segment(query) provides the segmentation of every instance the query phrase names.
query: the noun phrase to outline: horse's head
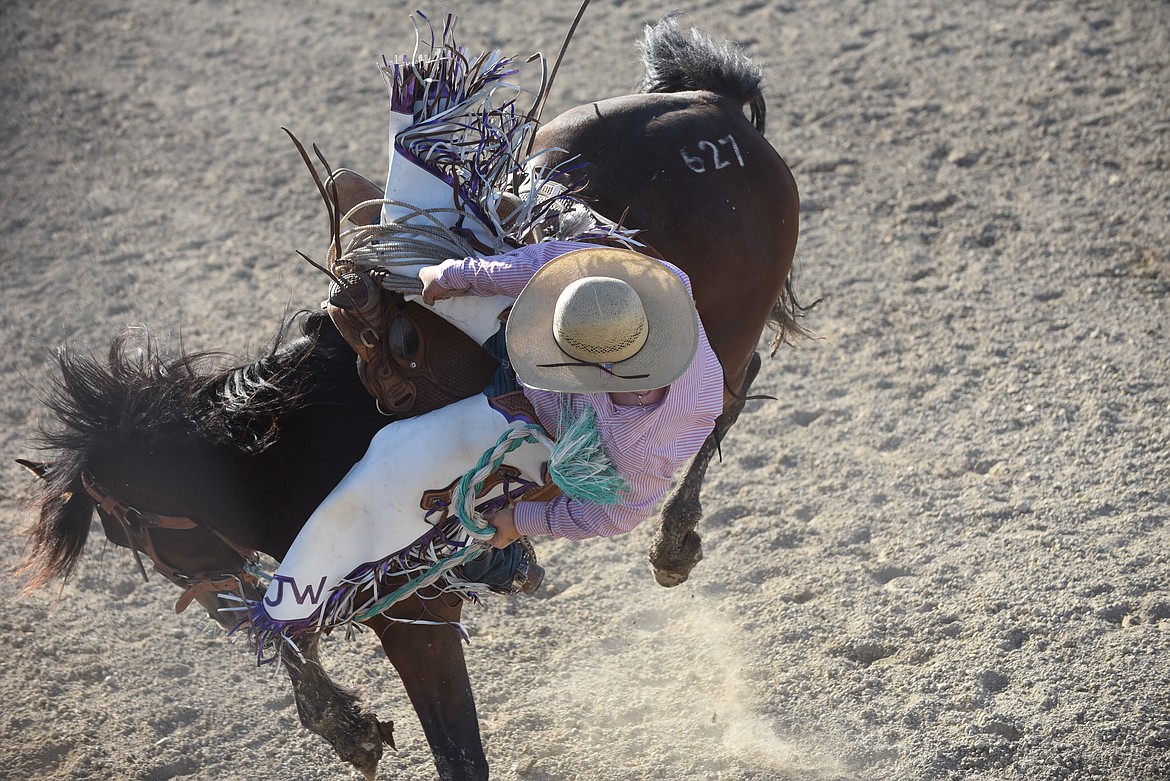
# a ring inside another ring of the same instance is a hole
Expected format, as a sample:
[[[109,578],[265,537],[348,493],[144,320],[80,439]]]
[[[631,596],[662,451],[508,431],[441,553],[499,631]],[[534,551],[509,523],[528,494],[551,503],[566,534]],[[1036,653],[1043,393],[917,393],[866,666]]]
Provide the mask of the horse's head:
[[[148,337],[143,348],[130,348],[132,333],[115,338],[105,363],[63,350],[58,356],[60,375],[45,400],[62,426],[42,434],[43,444],[57,455],[50,463],[21,462],[38,476],[34,491],[36,518],[30,530],[32,545],[22,567],[28,592],[71,573],[82,554],[95,510],[111,543],[131,549],[145,578],[144,556],[155,570],[185,589],[177,610],[197,599],[217,621],[235,626],[233,613],[221,613],[220,593],[255,587],[244,569],[264,540],[253,519],[263,516],[249,499],[240,441],[250,442],[253,449],[263,449],[272,432],[255,422],[226,419],[221,378],[198,371],[207,356],[186,356],[167,362],[156,353]]]
[[[204,606],[209,616],[230,630],[240,622],[235,613],[241,604],[229,595],[242,592],[251,599],[260,591],[251,568],[256,552],[243,548],[179,510],[158,511],[150,508],[169,506],[166,499],[123,498],[152,493],[120,480],[121,494],[109,488],[87,468],[62,493],[55,483],[56,464],[19,461],[39,476],[41,497],[39,517],[31,531],[35,543],[23,569],[30,574],[25,591],[32,591],[55,577],[66,577],[82,554],[95,510],[108,541],[131,552],[145,581],[148,577],[145,560],[153,564],[153,569],[184,590],[175,607],[181,613],[193,600]]]
[[[165,359],[142,330],[123,333],[114,340],[105,361],[63,350],[58,355],[59,375],[44,400],[60,425],[42,433],[42,446],[55,453],[50,464],[26,464],[38,474],[31,548],[22,568],[28,592],[71,573],[81,556],[95,509],[110,540],[135,549],[165,575],[238,573],[249,551],[257,550],[280,560],[310,514],[367,448],[372,435],[387,422],[376,410],[353,368],[353,355],[326,315],[315,313],[301,320],[300,338],[285,341],[292,319],[281,328],[270,352],[258,361],[222,370],[210,366],[216,354],[187,354]]]

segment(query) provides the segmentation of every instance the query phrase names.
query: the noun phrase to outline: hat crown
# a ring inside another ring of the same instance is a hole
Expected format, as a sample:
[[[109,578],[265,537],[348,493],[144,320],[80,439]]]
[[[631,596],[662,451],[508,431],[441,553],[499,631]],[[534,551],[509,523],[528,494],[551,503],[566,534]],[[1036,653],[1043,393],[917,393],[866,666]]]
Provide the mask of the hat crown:
[[[565,353],[581,361],[604,364],[620,362],[634,356],[645,344],[648,334],[648,322],[643,304],[634,288],[623,280],[601,276],[590,276],[575,281],[566,287],[557,299],[553,320],[554,338]]]

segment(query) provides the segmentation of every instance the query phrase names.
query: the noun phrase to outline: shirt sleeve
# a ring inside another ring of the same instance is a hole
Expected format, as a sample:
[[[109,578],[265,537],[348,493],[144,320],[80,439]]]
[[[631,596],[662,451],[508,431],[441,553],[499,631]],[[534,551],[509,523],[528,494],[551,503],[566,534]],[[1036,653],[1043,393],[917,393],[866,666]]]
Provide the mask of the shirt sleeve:
[[[551,241],[522,246],[509,252],[484,258],[474,257],[447,260],[437,265],[440,271],[437,282],[447,290],[466,291],[478,296],[504,295],[515,298],[531,278],[541,267],[555,258],[574,250],[597,246],[580,242],[560,241]]]
[[[629,478],[629,490],[622,493],[619,504],[604,505],[576,500],[563,495],[546,502],[517,502],[513,515],[517,531],[523,535],[548,535],[572,539],[613,536],[631,531],[650,515],[655,505],[668,491],[674,469],[664,476],[648,470]]]

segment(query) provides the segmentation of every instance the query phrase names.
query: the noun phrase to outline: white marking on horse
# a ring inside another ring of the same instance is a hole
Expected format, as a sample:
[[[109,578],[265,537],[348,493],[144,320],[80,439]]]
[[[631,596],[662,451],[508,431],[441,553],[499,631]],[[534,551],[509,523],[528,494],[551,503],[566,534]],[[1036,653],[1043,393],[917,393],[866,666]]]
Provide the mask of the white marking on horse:
[[[697,146],[701,153],[705,149],[710,151],[714,170],[718,170],[732,166],[732,160],[721,157],[721,147],[729,146],[734,155],[739,167],[747,167],[733,135],[729,134],[713,142],[708,140],[699,141]],[[687,167],[696,173],[707,173],[707,160],[700,154],[694,155],[689,154],[686,146],[679,149],[682,158]]]

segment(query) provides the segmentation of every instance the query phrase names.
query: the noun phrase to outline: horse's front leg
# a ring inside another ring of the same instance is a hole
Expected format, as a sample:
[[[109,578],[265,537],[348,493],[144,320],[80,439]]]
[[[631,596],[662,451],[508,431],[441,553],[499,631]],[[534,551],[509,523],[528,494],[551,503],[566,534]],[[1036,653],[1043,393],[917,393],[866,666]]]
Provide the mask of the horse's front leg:
[[[356,693],[335,683],[325,671],[319,661],[319,634],[309,634],[297,639],[300,657],[290,647],[282,650],[282,662],[290,676],[299,717],[305,727],[326,740],[334,749],[342,760],[350,763],[370,781],[375,778],[377,766],[383,752],[383,743],[393,746],[392,723],[378,721],[374,714],[362,707]]]
[[[397,670],[418,717],[432,751],[439,777],[444,781],[483,781],[488,778],[488,767],[482,744],[477,716],[464,656],[462,635],[454,625],[459,619],[462,604],[448,604],[440,597],[426,601],[426,607],[410,613],[433,623],[401,623],[379,617],[367,623],[379,634],[386,655]],[[395,614],[408,615],[405,611],[396,608]]]
[[[290,677],[295,701],[302,725],[328,742],[343,761],[351,763],[371,781],[375,778],[376,769],[383,752],[383,742],[393,747],[392,723],[378,721],[374,714],[363,708],[356,692],[335,683],[325,671],[319,660],[319,634],[303,635],[296,640],[298,652],[287,646],[281,649],[281,661]],[[207,611],[211,618],[230,630],[238,624],[238,596],[233,593],[205,590],[194,593],[194,597]],[[264,595],[252,582],[245,582],[245,597],[256,601]]]
[[[702,559],[701,536],[694,530],[702,516],[700,493],[707,468],[725,434],[737,420],[745,405],[743,398],[733,397],[716,421],[714,429],[687,467],[685,474],[665,501],[660,516],[660,525],[651,541],[649,557],[657,583],[665,587],[674,587],[686,581],[692,568]],[[746,395],[760,368],[761,361],[758,353],[754,353],[747,369],[740,396]]]

